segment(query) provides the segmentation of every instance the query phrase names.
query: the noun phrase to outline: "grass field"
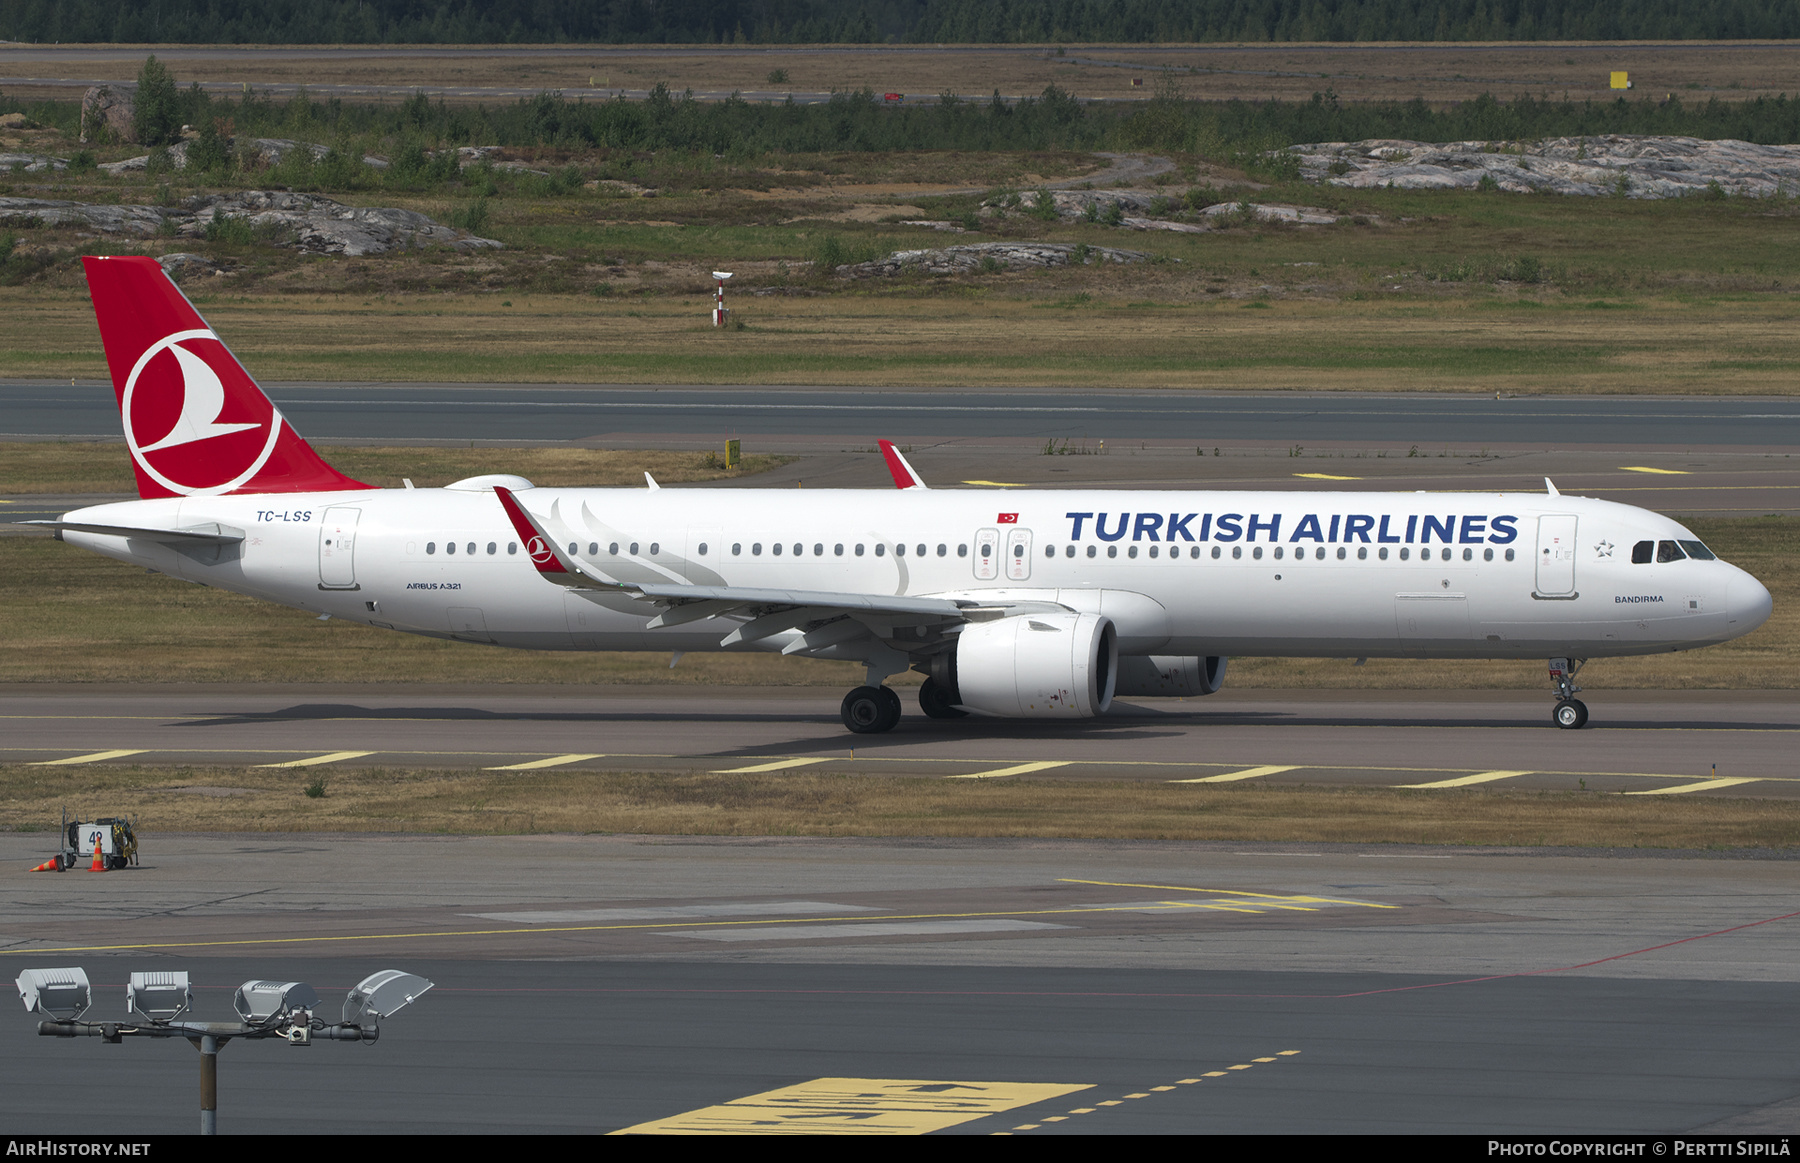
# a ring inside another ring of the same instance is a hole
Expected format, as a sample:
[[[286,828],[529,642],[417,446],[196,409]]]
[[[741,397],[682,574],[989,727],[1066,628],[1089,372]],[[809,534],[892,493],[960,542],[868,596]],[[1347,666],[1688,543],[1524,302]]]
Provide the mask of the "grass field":
[[[117,765],[54,769],[0,765],[0,829],[53,831],[60,810],[137,816],[145,831],[280,832],[603,833],[667,835],[959,837],[1203,840],[1648,848],[1790,848],[1800,843],[1800,805],[1789,801],[1688,797],[1648,800],[1591,794],[1241,786],[1202,789],[1164,784],[1034,780],[969,782],[859,775],[676,775],[555,771],[524,773],[338,768],[304,775],[239,768],[164,768]]]
[[[1783,44],[1627,44],[1574,43],[1284,44],[1118,47],[1097,45],[938,48],[933,46],[777,46],[726,48],[551,46],[460,52],[453,48],[263,48],[186,46],[160,52],[183,82],[382,86],[401,92],[412,86],[454,90],[490,88],[561,90],[571,95],[594,88],[646,90],[660,81],[676,91],[819,92],[868,88],[932,100],[945,91],[971,96],[1036,94],[1052,83],[1081,97],[1127,100],[1147,96],[1162,70],[1178,72],[1188,96],[1208,99],[1295,100],[1329,87],[1348,100],[1463,100],[1488,92],[1504,95],[1520,92],[1607,101],[1610,70],[1628,70],[1638,92],[1738,98],[1800,92],[1800,60]],[[131,79],[148,48],[122,51],[112,45],[87,54],[72,46],[39,55],[29,44],[0,47],[0,61],[14,76]],[[65,88],[12,83],[7,90],[33,96],[67,93]],[[768,80],[777,68],[787,73],[785,82]]]

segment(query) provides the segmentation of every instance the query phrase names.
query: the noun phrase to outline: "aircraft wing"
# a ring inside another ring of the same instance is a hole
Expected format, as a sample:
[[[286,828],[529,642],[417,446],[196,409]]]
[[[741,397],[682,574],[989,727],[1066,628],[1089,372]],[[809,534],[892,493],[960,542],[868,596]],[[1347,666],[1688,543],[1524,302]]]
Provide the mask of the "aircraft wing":
[[[665,607],[647,626],[652,629],[715,617],[749,618],[721,644],[755,640],[786,630],[850,619],[877,638],[891,637],[891,626],[930,626],[987,620],[1025,612],[1063,609],[1049,602],[989,602],[965,599],[770,588],[624,582],[602,578],[583,563],[564,552],[505,487],[494,489],[539,575],[554,584],[620,595]]]
[[[243,542],[246,536],[243,530],[214,523],[210,523],[177,529],[122,526],[76,522],[31,520],[16,524],[52,529],[58,532],[69,530],[168,543],[191,543],[234,544]]]

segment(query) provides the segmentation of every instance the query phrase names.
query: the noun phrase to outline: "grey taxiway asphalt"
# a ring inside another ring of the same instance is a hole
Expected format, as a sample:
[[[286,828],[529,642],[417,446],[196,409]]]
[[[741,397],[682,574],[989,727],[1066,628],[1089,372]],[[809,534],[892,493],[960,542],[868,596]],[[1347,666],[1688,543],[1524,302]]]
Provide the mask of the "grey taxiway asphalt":
[[[1284,393],[869,390],[777,387],[619,386],[274,383],[264,386],[286,416],[308,438],[379,440],[567,441],[618,435],[701,438],[710,446],[724,437],[886,437],[894,440],[1015,439],[1023,440],[1326,443],[1387,447],[1590,446],[1791,450],[1800,443],[1800,402],[1784,397],[1729,398],[1417,395]],[[117,437],[120,423],[112,390],[103,383],[0,380],[0,437]]]
[[[83,965],[96,986],[95,1021],[123,1018],[122,983],[134,969],[188,969],[200,1019],[228,1018],[230,989],[247,978],[311,981],[331,1021],[346,987],[377,968],[404,967],[437,983],[371,1046],[232,1043],[221,1056],[219,1102],[224,1134],[601,1132],[632,1128],[774,1133],[1360,1133],[1565,1134],[1790,1133],[1800,1124],[1800,1066],[1791,1050],[1800,1003],[1800,897],[1793,860],[1671,854],[1234,844],[521,837],[147,836],[142,864],[124,873],[27,874],[49,837],[0,834],[0,955],[12,968]],[[0,1132],[185,1132],[196,1124],[194,1055],[180,1044],[45,1040],[18,1009],[0,1023]]]

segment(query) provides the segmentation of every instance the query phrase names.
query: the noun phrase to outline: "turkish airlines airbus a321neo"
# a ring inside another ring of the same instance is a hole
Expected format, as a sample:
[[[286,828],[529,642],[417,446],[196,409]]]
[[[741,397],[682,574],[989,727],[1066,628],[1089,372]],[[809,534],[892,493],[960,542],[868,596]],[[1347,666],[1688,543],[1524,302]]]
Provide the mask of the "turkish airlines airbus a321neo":
[[[910,668],[928,675],[918,698],[926,715],[1068,719],[1104,714],[1115,696],[1202,695],[1219,689],[1228,655],[1439,658],[1548,658],[1557,698],[1552,721],[1576,729],[1587,721],[1573,678],[1584,659],[1676,651],[1727,641],[1756,629],[1772,612],[1769,592],[1674,521],[1639,508],[1557,494],[1095,491],[929,491],[890,444],[883,447],[899,490],[700,490],[542,489],[515,475],[478,476],[437,489],[382,490],[343,477],[302,440],[152,258],[110,257],[84,261],[142,500],[83,508],[49,524],[64,541],[177,577],[380,628],[508,647],[551,650],[762,651],[862,662],[867,680],[843,699],[842,720],[854,733],[886,732],[901,718],[901,700],[883,681]]]

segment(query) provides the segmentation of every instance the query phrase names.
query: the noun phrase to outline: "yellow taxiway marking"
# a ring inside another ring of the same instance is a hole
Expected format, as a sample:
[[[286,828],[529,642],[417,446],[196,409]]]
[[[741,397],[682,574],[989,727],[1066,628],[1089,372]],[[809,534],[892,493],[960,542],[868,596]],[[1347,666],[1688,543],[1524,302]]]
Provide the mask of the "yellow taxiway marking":
[[[714,771],[711,774],[736,774],[769,772],[825,762],[831,757],[819,757],[817,758],[798,758],[781,760],[744,767]]]
[[[1648,795],[1661,795],[1680,794],[1734,786],[1758,781],[1753,778],[1742,778],[1720,777],[1677,786],[1628,792],[1622,794],[1635,796]]]
[[[794,1134],[919,1135],[1092,1088],[1092,1084],[1063,1084],[838,1078],[823,1078],[624,1128],[611,1134]]]
[[[1462,776],[1444,780],[1415,784],[1393,786],[1405,789],[1436,789],[1466,786],[1490,782],[1527,775],[1532,772],[1526,771],[1497,770]]]
[[[1296,770],[1295,766],[1270,765],[1254,767],[1238,771],[1194,778],[1167,781],[1171,783],[1197,783],[1230,782],[1260,777]]]
[[[376,754],[372,751],[341,751],[307,758],[283,762],[255,765],[261,768],[281,768],[304,767],[348,760]]]
[[[1360,480],[1364,478],[1353,476],[1336,475],[1314,472],[1312,473],[1297,473],[1291,474],[1297,478],[1340,481]]]
[[[56,760],[35,762],[27,765],[40,766],[73,765],[91,763],[141,754],[144,750],[109,750]]]
[[[1007,488],[1014,487],[1026,487],[1023,483],[1015,482],[999,482],[984,480],[970,480],[961,482],[968,485],[972,485]]]
[[[980,779],[997,778],[1062,767],[1070,765],[1068,761],[1037,761],[1006,767],[962,775],[955,775],[944,777],[948,779]]]
[[[1688,471],[1680,470],[1675,470],[1644,466],[1620,466],[1621,471],[1628,471],[1651,474],[1664,475],[1691,475]]]
[[[1086,884],[1107,887],[1124,887],[1168,891],[1197,893],[1248,898],[1258,902],[1297,904],[1331,904],[1388,909],[1396,909],[1401,907],[1364,901],[1297,894],[1270,894],[1239,890],[1227,890],[1197,886],[1182,886],[1121,882],[1108,882],[1071,878],[1058,878],[1061,883]]]
[[[605,758],[604,754],[573,753],[502,766],[490,767],[483,769],[490,771],[514,771],[538,769],[560,766],[592,759]]]

